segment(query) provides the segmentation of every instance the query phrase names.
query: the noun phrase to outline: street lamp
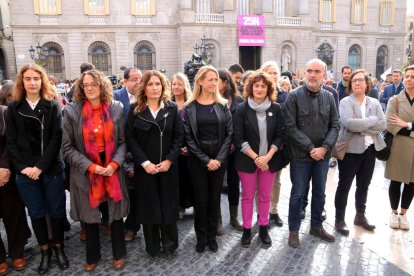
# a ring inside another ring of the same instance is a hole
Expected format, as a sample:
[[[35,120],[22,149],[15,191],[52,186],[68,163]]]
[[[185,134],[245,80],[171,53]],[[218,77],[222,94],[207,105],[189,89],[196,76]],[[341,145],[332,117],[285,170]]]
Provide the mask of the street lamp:
[[[196,45],[192,48],[194,49],[196,54],[200,56],[204,62],[204,63],[208,65],[211,64],[212,60],[213,49],[216,48],[212,45],[207,45],[206,41],[207,39],[205,35],[204,34],[201,38],[201,45],[195,44]]]
[[[332,65],[333,61],[333,58],[334,50],[325,39],[324,43],[321,44],[318,49],[315,50],[316,53],[318,58],[323,61],[329,66]]]
[[[40,63],[44,62],[47,58],[49,54],[49,49],[46,47],[40,46],[39,41],[36,46],[31,45],[29,49],[29,51],[31,59],[35,61],[35,63]]]

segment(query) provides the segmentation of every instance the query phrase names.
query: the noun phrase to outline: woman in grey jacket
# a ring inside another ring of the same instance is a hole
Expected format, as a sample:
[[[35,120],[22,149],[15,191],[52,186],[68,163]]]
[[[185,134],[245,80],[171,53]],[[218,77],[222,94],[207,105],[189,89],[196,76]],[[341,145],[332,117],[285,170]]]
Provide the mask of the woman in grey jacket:
[[[125,176],[123,170],[118,168],[124,163],[126,154],[126,146],[124,128],[122,117],[122,104],[117,101],[112,101],[112,86],[108,79],[100,72],[96,70],[91,70],[83,73],[77,83],[73,98],[74,102],[66,106],[65,110],[64,127],[62,150],[64,157],[70,165],[70,190],[71,208],[70,213],[73,220],[83,222],[86,229],[86,258],[85,271],[89,272],[95,269],[101,257],[100,251],[99,228],[101,217],[99,207],[101,203],[107,202],[108,206],[113,256],[113,267],[118,270],[124,266],[126,251],[124,236],[124,226],[123,219],[127,214],[129,206]]]
[[[349,141],[349,146],[343,160],[338,160],[339,174],[339,180],[335,198],[336,217],[335,224],[335,229],[340,233],[344,235],[349,235],[349,230],[345,222],[345,213],[347,202],[348,194],[355,176],[356,178],[356,184],[355,201],[356,215],[354,221],[354,225],[360,226],[369,231],[373,231],[376,227],[370,224],[365,216],[366,203],[368,190],[372,177],[375,165],[375,151],[379,151],[385,147],[385,143],[379,133],[386,128],[384,115],[379,101],[371,98],[367,97],[372,85],[371,80],[364,70],[355,70],[350,77],[350,85],[346,88],[350,96],[344,98],[340,103],[339,110],[341,126],[340,134],[338,139]]]

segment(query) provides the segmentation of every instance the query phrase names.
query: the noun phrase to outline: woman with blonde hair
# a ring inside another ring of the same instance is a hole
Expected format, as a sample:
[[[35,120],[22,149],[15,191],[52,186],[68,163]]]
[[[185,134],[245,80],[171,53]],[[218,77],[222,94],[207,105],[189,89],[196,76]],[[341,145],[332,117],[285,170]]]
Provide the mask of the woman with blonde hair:
[[[77,82],[73,98],[73,102],[66,106],[65,112],[63,142],[62,147],[63,154],[70,167],[70,188],[71,208],[70,213],[73,220],[83,222],[86,232],[86,262],[84,268],[87,272],[93,271],[101,258],[99,231],[99,226],[101,222],[101,215],[99,206],[106,203],[108,210],[108,222],[110,226],[113,257],[112,265],[114,269],[119,270],[124,266],[126,251],[124,236],[124,226],[123,219],[127,214],[129,206],[125,176],[123,170],[118,168],[125,162],[126,146],[122,116],[123,107],[120,102],[112,100],[112,85],[106,76],[98,70],[90,70],[81,74]]]
[[[168,259],[173,258],[178,245],[177,217],[178,213],[178,178],[177,159],[183,140],[183,132],[181,120],[176,104],[170,100],[169,80],[159,71],[149,70],[143,74],[136,96],[137,101],[130,109],[127,119],[126,130],[128,148],[132,155],[135,164],[134,169],[136,177],[136,206],[137,222],[143,225],[146,250],[150,257],[156,259],[162,256]],[[163,255],[161,255],[161,246],[163,250]]]
[[[185,210],[193,206],[194,199],[194,195],[189,172],[188,167],[188,150],[184,140],[183,144],[180,150],[180,154],[178,158],[178,165],[179,187],[179,217],[180,219],[184,218]],[[171,86],[172,94],[171,98],[177,105],[179,114],[182,122],[184,121],[184,105],[187,100],[191,97],[191,89],[189,81],[187,77],[182,73],[176,73],[171,79]]]
[[[196,251],[200,253],[204,251],[206,244],[212,252],[217,252],[218,246],[216,239],[218,220],[218,215],[221,189],[226,168],[229,149],[232,140],[233,128],[231,114],[227,105],[227,101],[220,95],[218,88],[218,82],[219,76],[217,70],[211,66],[202,66],[196,75],[194,89],[193,93],[185,108],[185,117],[184,126],[187,144],[189,152],[189,168],[194,191],[194,196],[195,220],[194,225],[197,238]]]
[[[66,213],[64,182],[64,162],[60,151],[62,139],[62,115],[60,105],[54,98],[54,93],[43,68],[35,64],[27,64],[22,67],[16,81],[14,91],[14,100],[9,105],[7,119],[7,144],[16,173],[16,183],[21,199],[28,209],[34,232],[41,250],[41,260],[38,270],[38,274],[44,274],[49,271],[52,254],[52,249],[49,243],[48,227],[46,221],[46,212],[51,219],[52,237],[56,257],[58,265],[62,270],[67,269],[69,264],[64,252],[63,240],[64,236],[64,224]]]

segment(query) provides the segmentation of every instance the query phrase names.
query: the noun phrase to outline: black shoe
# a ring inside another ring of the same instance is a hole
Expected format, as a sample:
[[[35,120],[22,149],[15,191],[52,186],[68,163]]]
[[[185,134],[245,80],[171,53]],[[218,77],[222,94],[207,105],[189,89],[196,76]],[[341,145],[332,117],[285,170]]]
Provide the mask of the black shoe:
[[[259,236],[262,242],[265,247],[269,247],[273,244],[272,243],[271,239],[268,233],[268,227],[266,226],[260,226],[259,229]]]
[[[48,250],[41,250],[41,259],[40,264],[38,268],[38,273],[42,275],[47,273],[49,270],[52,255],[52,251],[51,248],[46,249]]]
[[[243,234],[241,239],[241,243],[242,247],[248,248],[249,247],[250,247],[252,237],[251,236],[251,229],[248,229],[244,228],[243,230]]]
[[[332,160],[329,165],[330,168],[334,168],[337,164],[337,161],[336,160]]]
[[[204,252],[206,244],[207,243],[203,240],[204,241],[197,241],[196,248],[196,252],[200,253]]]
[[[61,270],[64,270],[68,268],[69,264],[67,257],[66,257],[63,249],[63,245],[59,246],[56,246],[54,247],[56,259],[57,259],[58,266],[59,266]]]
[[[306,209],[303,209],[301,212],[301,218],[302,220],[305,219],[306,215]]]
[[[327,219],[327,214],[325,209],[323,209],[323,211],[321,215],[321,218],[323,221]]]
[[[375,225],[370,224],[366,217],[364,213],[357,213],[354,220],[354,225],[363,227],[365,230],[370,231],[374,231],[375,229]]]
[[[149,254],[149,255],[151,259],[156,260],[160,259],[161,255],[161,253],[159,252],[155,252],[157,253]]]
[[[274,221],[273,222],[276,226],[281,227],[283,226],[283,222],[279,216],[278,214],[270,214],[269,219],[270,221]]]
[[[341,234],[347,236],[349,235],[349,230],[344,220],[336,220],[335,223],[335,230]]]
[[[174,258],[175,256],[175,251],[173,250],[164,250],[164,255],[165,259],[170,260]]]
[[[209,240],[208,242],[208,246],[211,251],[213,252],[217,252],[218,250],[218,245],[216,240],[214,238],[213,240]]]

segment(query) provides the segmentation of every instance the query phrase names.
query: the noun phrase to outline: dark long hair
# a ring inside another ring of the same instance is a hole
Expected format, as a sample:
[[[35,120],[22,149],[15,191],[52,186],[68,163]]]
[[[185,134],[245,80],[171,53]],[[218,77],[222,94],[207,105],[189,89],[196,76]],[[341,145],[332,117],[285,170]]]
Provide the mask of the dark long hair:
[[[226,87],[224,92],[223,95],[224,98],[227,99],[231,98],[232,101],[234,101],[236,95],[238,95],[238,90],[235,83],[234,82],[230,75],[227,71],[223,69],[219,69],[218,71],[219,77],[223,82],[226,81]]]

